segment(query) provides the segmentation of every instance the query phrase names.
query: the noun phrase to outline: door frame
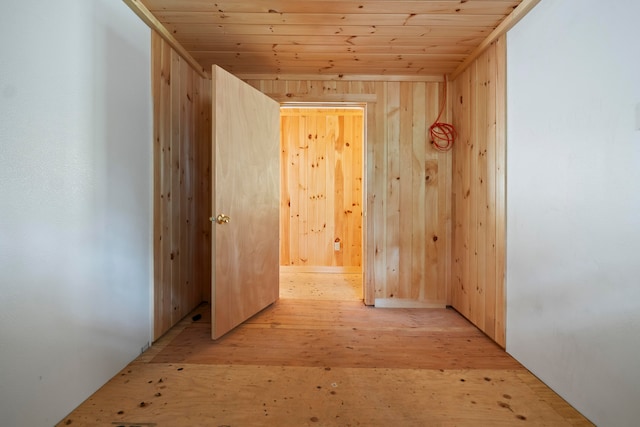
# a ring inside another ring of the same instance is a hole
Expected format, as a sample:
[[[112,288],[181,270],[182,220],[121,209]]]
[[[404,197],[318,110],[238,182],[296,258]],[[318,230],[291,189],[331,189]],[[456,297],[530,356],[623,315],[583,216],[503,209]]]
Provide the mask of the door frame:
[[[375,297],[375,291],[371,273],[373,270],[372,266],[373,256],[369,252],[367,242],[373,242],[373,230],[369,228],[368,214],[368,202],[370,198],[368,192],[368,115],[373,109],[369,104],[370,100],[370,96],[364,96],[362,102],[356,99],[352,101],[347,101],[329,102],[320,100],[290,101],[283,100],[273,97],[275,99],[280,102],[281,108],[353,108],[359,108],[363,110],[362,161],[362,198],[361,202],[362,210],[362,229],[361,236],[362,258],[361,266],[363,298],[365,305],[374,305]]]

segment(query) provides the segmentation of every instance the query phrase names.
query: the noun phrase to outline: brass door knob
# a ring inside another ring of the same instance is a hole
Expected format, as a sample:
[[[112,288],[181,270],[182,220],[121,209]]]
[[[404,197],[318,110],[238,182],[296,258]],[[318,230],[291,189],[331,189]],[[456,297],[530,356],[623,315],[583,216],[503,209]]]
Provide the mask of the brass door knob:
[[[223,214],[219,214],[216,218],[216,222],[219,224],[225,224],[230,222],[230,217],[226,215]]]

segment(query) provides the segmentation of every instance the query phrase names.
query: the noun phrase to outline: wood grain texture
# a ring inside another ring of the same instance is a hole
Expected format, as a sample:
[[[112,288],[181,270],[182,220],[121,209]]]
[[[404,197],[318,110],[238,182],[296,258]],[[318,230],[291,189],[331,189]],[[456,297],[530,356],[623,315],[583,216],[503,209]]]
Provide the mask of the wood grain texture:
[[[362,183],[366,191],[364,197],[366,201],[363,262],[365,287],[364,297],[367,304],[373,304],[376,299],[398,298],[402,300],[412,300],[444,306],[447,302],[448,275],[447,270],[450,255],[451,171],[451,153],[442,153],[432,149],[426,131],[438,114],[443,94],[443,82],[391,82],[304,80],[248,80],[249,84],[268,94],[286,94],[305,102],[315,102],[327,96],[349,95],[354,100],[360,95],[375,95],[375,102],[366,102],[365,153],[364,159],[366,182]],[[296,242],[289,235],[291,251]],[[301,195],[291,192],[291,200]],[[296,249],[303,254],[303,247]]]
[[[220,340],[213,342],[207,340],[211,330],[209,323],[200,323],[185,330],[172,341],[172,345],[153,358],[152,363],[170,363],[234,365],[295,366],[349,368],[442,369],[522,369],[521,365],[453,310],[438,308],[369,308],[357,301],[314,301],[313,305],[301,299],[297,303],[283,300],[266,309]],[[471,341],[475,346],[467,345]]]
[[[157,33],[152,33],[152,79],[154,110],[154,339],[157,339],[201,302],[209,299],[210,267],[210,236],[208,218],[210,202],[210,115],[211,107],[210,80],[201,78]]]
[[[202,304],[191,316],[200,315],[200,320],[185,319],[57,425],[190,426],[198,425],[277,426],[461,426],[593,426],[584,417],[455,311],[450,309],[382,309],[363,306],[355,293],[352,279],[332,274],[333,284],[323,275],[303,274],[283,277],[289,288],[277,303],[219,341],[211,342],[207,332],[210,327],[208,306]],[[325,295],[321,289],[328,286],[334,288]]]
[[[279,267],[280,152],[280,105],[262,93],[219,67],[214,66],[212,70],[212,98],[213,172],[214,192],[212,210],[214,218],[221,213],[230,217],[230,222],[221,224],[212,223],[214,245],[212,254],[215,267],[212,277],[212,338],[216,339],[278,299]]]
[[[362,214],[363,194],[362,190],[363,172],[362,168],[364,121],[364,108],[352,108],[348,109],[308,107],[302,108],[285,108],[281,108],[281,178],[282,186],[280,217],[280,262],[282,266],[307,266],[311,268],[321,266],[360,267],[362,258]],[[308,248],[304,256],[299,250],[300,246]],[[333,245],[337,242],[341,248],[336,251]]]
[[[459,138],[453,150],[453,200],[455,208],[453,212],[452,293],[452,303],[454,307],[500,345],[505,347],[505,301],[504,297],[505,235],[505,161],[506,145],[505,36],[494,43],[481,55],[453,82],[453,121],[459,132]]]
[[[287,299],[306,299],[336,301],[363,301],[362,272],[335,273],[329,274],[322,272],[293,271],[289,268],[285,269],[281,267],[280,278],[280,298]]]
[[[207,70],[214,63],[235,74],[278,75],[281,80],[287,75],[328,75],[341,79],[348,75],[374,76],[393,79],[399,76],[431,78],[454,72],[471,54],[476,56],[497,36],[496,28],[508,29],[539,0],[478,0],[402,1],[309,0],[302,2],[295,0],[254,0],[245,2],[194,0],[124,0],[130,3],[142,2],[151,12],[148,22],[158,22],[171,40],[175,40]],[[522,2],[524,7],[516,8]]]

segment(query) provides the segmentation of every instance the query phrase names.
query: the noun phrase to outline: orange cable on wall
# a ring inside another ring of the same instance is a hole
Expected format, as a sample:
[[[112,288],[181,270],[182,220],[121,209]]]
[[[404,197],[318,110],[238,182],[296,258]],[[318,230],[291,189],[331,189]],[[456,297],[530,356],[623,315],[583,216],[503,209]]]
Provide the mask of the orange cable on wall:
[[[431,141],[430,141],[435,149],[439,151],[450,151],[457,136],[457,132],[452,124],[440,122],[440,119],[446,105],[447,93],[447,79],[445,75],[444,86],[444,91],[442,103],[439,114],[434,123],[430,126],[429,130]]]

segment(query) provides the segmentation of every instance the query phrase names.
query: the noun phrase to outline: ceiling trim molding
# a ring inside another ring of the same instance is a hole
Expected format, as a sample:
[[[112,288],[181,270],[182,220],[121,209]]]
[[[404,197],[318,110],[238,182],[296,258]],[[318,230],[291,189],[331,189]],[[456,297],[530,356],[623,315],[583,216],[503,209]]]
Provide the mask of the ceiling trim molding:
[[[264,74],[236,73],[235,76],[243,80],[271,80],[294,81],[307,81],[311,80],[320,81],[378,81],[387,82],[391,81],[396,82],[444,82],[444,75],[426,75],[422,76],[408,75],[372,75],[328,74]]]
[[[456,69],[450,76],[449,80],[454,80],[474,61],[494,42],[514,26],[531,10],[542,0],[523,0],[491,33]]]
[[[297,94],[289,93],[285,94],[275,93],[264,93],[268,96],[281,103],[304,103],[308,102],[319,103],[373,103],[377,102],[377,94]]]
[[[123,0],[126,5],[153,30],[155,30],[179,55],[183,57],[198,74],[204,78],[211,79],[210,75],[188,52],[172,35],[160,21],[138,0]]]

